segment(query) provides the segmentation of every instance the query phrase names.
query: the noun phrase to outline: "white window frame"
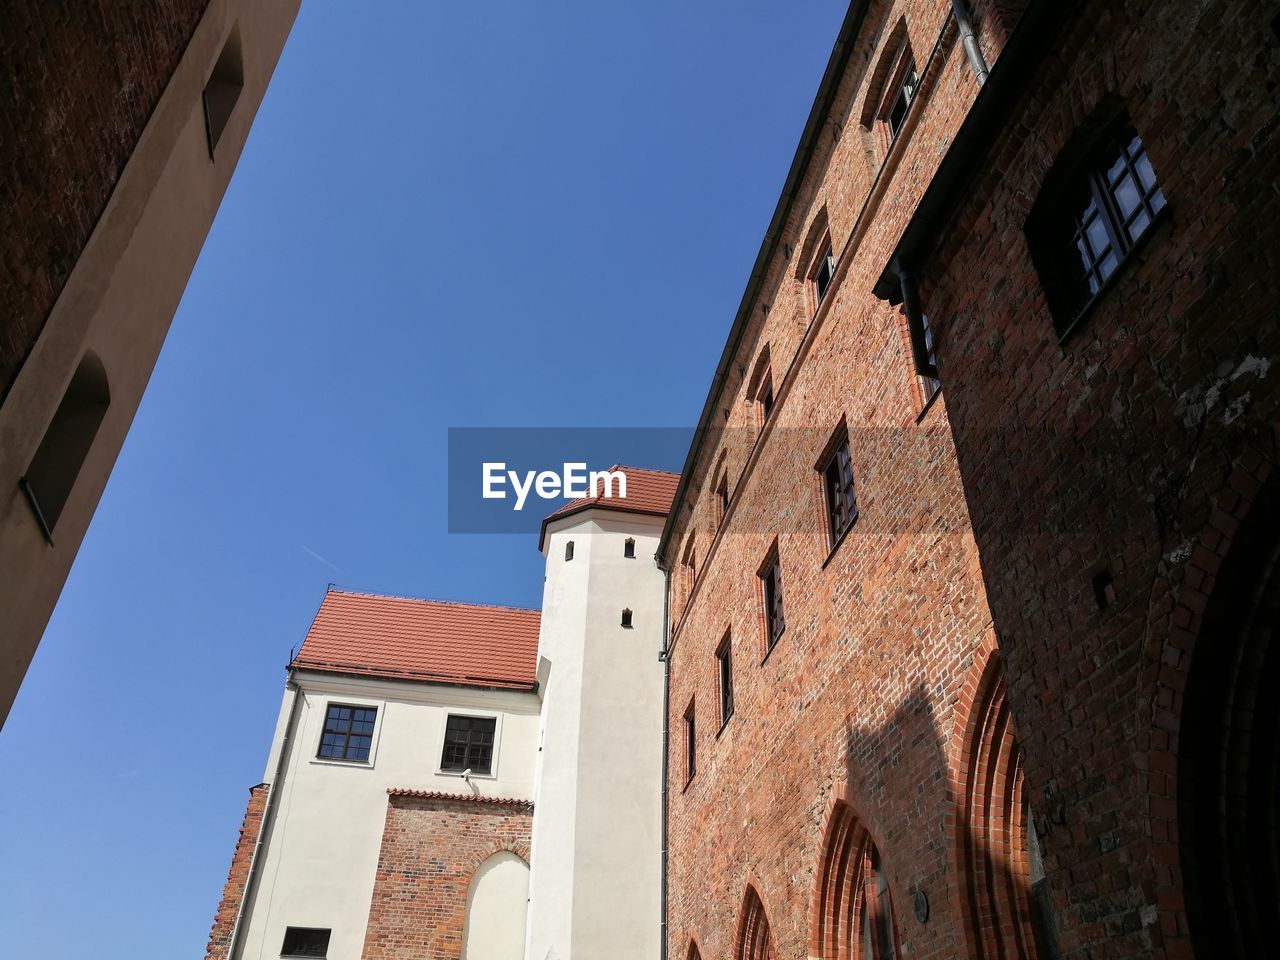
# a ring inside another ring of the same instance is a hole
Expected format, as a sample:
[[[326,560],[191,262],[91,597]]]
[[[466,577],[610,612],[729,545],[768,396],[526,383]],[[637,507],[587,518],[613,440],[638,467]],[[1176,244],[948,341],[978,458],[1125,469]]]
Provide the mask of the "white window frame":
[[[311,731],[310,763],[314,764],[347,768],[370,769],[374,768],[387,705],[387,701],[339,695],[325,695],[316,699],[319,704],[318,714]],[[325,720],[331,705],[348,706],[376,710],[375,726],[373,731],[368,759],[364,761],[323,757],[317,755],[323,737]]]

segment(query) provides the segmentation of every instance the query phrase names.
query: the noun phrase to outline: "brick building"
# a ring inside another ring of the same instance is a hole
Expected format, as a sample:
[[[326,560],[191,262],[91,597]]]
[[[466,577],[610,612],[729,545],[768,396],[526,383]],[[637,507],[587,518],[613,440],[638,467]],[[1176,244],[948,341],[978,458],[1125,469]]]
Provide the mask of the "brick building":
[[[278,956],[362,960],[606,957],[651,960],[660,949],[662,647],[664,579],[653,558],[677,478],[673,475],[625,467],[627,490],[570,502],[544,521],[538,544],[547,561],[542,611],[523,610],[329,591],[292,664],[262,783],[253,788],[207,948],[208,960],[259,960]]]
[[[1252,3],[889,0],[851,5],[715,375],[660,547],[669,576],[666,958],[1251,957],[1269,955],[1280,927],[1279,715],[1267,687],[1275,684],[1276,427],[1277,151],[1280,21],[1274,6]]]
[[[174,312],[235,165],[298,8],[298,0],[165,0],[144,5],[11,0],[0,14],[0,259],[0,488],[0,654],[0,720],[2,724],[47,623],[144,390]]]

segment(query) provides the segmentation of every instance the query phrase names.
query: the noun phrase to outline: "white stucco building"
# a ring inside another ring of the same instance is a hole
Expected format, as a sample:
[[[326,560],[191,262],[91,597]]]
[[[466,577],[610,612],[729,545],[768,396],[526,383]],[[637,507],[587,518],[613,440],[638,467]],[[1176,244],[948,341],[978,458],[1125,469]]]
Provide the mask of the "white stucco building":
[[[209,944],[208,958],[326,957],[335,960],[444,957],[489,960],[657,957],[660,937],[661,849],[663,575],[653,559],[677,475],[627,468],[627,497],[582,499],[569,504],[544,521],[539,544],[547,563],[542,611],[329,591],[291,667],[262,782],[254,790]]]

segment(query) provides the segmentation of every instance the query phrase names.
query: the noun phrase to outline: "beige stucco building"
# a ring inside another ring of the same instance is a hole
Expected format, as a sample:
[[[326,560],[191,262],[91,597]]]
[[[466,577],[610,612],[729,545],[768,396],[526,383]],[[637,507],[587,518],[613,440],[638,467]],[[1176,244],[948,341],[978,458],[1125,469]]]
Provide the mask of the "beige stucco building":
[[[39,3],[18,2],[5,14],[30,32],[17,52],[19,83],[4,126],[22,133],[0,149],[23,153],[18,179],[6,197],[0,209],[12,219],[4,260],[11,267],[0,347],[0,690],[0,723],[6,716],[52,611],[122,444],[297,12],[298,0],[174,0],[153,7],[63,11],[54,17]],[[94,151],[98,133],[104,143],[126,143],[115,180],[98,175],[116,159]],[[58,54],[76,57],[82,67],[62,84]],[[112,45],[149,39],[152,30],[156,47],[120,54]],[[56,194],[58,206],[23,206],[25,198]],[[83,129],[66,130],[61,122],[85,112],[88,102],[97,105],[83,117]],[[57,250],[55,269],[35,258],[45,246]],[[44,152],[57,159],[46,167],[39,163]],[[153,108],[145,97],[149,89],[157,91]]]
[[[542,611],[329,591],[292,663],[262,782],[254,788],[208,948],[208,960],[322,957],[337,960],[461,957],[471,960],[552,960],[572,957],[653,958],[661,937],[661,823],[664,583],[654,555],[677,476],[626,467],[627,492],[573,501],[544,521],[539,542],[546,568]]]

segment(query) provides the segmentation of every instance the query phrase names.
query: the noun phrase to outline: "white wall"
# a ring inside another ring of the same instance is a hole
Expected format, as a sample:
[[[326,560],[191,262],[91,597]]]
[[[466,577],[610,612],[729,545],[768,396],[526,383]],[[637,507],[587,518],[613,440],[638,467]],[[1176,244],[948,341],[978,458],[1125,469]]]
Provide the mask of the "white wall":
[[[534,813],[528,958],[535,960],[576,957],[657,958],[659,944],[660,880],[662,669],[657,657],[662,644],[664,578],[653,559],[664,520],[604,510],[588,510],[551,524],[544,547],[547,561],[539,652],[551,666],[543,697],[543,740]],[[633,611],[632,628],[620,626],[623,607]],[[635,558],[623,556],[627,537],[636,540]],[[564,561],[565,542],[574,540],[574,560]]]
[[[529,867],[518,856],[502,850],[492,856],[477,868],[468,893],[462,955],[462,960],[519,960],[523,959],[529,878]]]
[[[312,672],[298,672],[302,695],[296,733],[287,751],[286,769],[252,904],[246,914],[242,956],[246,960],[278,958],[286,926],[331,928],[329,960],[358,960],[363,945],[387,807],[387,788],[406,788],[532,800],[539,703],[533,692],[493,691],[428,684],[346,678]],[[446,716],[451,712],[497,717],[493,775],[473,775],[469,786],[459,775],[439,773]],[[377,707],[378,713],[369,764],[316,758],[329,702]],[[269,757],[265,780],[273,779],[291,698],[286,694]]]

